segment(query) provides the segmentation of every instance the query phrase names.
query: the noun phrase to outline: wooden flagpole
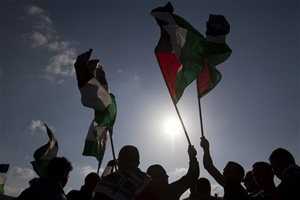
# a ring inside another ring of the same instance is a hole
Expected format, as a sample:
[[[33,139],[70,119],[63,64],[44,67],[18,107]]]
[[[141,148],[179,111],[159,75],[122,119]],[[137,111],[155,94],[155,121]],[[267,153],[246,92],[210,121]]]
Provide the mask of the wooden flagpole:
[[[202,113],[201,109],[200,96],[199,90],[198,77],[196,82],[197,86],[197,92],[198,96],[197,94],[198,101],[199,113],[200,118],[201,132],[201,136],[204,137],[204,131],[203,126]]]
[[[172,96],[171,92],[169,88],[166,80],[162,70],[161,67],[161,65],[160,68],[162,74],[164,78],[165,83],[167,87],[172,100],[174,106],[176,111],[179,118],[185,134],[187,140],[189,145],[191,145],[191,143],[186,129],[181,116],[179,112],[178,108],[172,97]],[[158,61],[158,59],[156,55],[157,60],[159,64],[160,65],[159,59]]]

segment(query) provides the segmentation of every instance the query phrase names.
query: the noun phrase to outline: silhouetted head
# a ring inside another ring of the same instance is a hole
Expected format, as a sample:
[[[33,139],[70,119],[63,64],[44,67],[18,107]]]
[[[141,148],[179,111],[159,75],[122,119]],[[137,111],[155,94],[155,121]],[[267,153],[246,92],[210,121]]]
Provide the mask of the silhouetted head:
[[[85,178],[85,186],[86,186],[92,190],[93,190],[96,185],[100,180],[100,176],[96,173],[92,172],[93,173],[89,173]]]
[[[150,175],[153,180],[156,184],[160,185],[160,187],[166,187],[164,186],[168,185],[168,177],[169,177],[166,172],[164,168],[160,165],[158,164],[154,164],[156,165],[151,165],[147,170],[147,174]]]
[[[255,181],[253,175],[252,171],[248,171],[242,181],[244,184],[245,188],[248,193],[254,192],[259,190],[260,188]]]
[[[59,181],[63,187],[65,186],[68,180],[69,174],[69,172],[73,170],[73,168],[70,162],[64,157],[56,157],[52,159],[51,160],[47,167],[47,177],[49,178],[53,178]]]
[[[290,152],[285,149],[281,148],[278,148],[272,152],[269,158],[270,163],[273,169],[276,176],[280,179],[281,179],[283,171],[285,170],[285,168],[292,164],[295,164],[295,161],[293,156]]]
[[[241,182],[244,176],[245,172],[242,166],[239,164],[235,162],[231,161],[229,161],[226,165],[223,171],[223,175],[229,179],[230,179],[237,182]]]
[[[202,197],[206,197],[211,195],[211,186],[209,180],[205,178],[199,178],[196,183],[196,193]]]
[[[119,169],[121,169],[125,167],[137,167],[139,165],[140,161],[139,162],[140,156],[139,158],[139,153],[138,149],[134,146],[130,145],[126,145],[120,150],[118,159],[118,163]]]
[[[269,185],[275,183],[273,182],[274,178],[274,173],[272,169],[271,165],[266,162],[260,161],[262,162],[257,162],[253,164],[252,169],[253,176],[257,184],[263,189],[269,186]]]

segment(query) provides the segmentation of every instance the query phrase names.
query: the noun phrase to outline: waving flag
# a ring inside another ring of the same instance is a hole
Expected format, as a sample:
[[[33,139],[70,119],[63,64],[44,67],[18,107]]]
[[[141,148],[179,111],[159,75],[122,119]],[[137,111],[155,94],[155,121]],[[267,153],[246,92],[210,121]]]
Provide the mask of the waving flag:
[[[9,164],[0,164],[0,195],[3,195],[4,193],[4,187],[6,179],[5,173],[6,174],[9,168]]]
[[[199,74],[197,78],[198,90],[198,97],[201,98],[210,91],[218,84],[221,79],[221,73],[214,67],[217,65],[225,61],[230,55],[232,51],[225,42],[225,36],[229,33],[230,27],[224,16],[220,15],[210,15],[209,20],[207,23],[207,28],[206,35],[207,35],[205,48],[203,52],[203,67],[204,65],[203,71]]]
[[[111,94],[112,101],[112,105],[108,106],[108,110],[106,111],[101,112],[95,111],[95,118],[91,125],[90,126],[85,142],[83,154],[85,156],[92,156],[96,157],[99,162],[100,163],[101,163],[105,152],[109,132],[112,133],[112,128],[115,121],[116,115],[116,107],[115,98],[113,94]]]
[[[49,138],[49,142],[46,144],[37,149],[34,153],[34,155],[35,161],[31,162],[35,171],[40,177],[45,177],[46,175],[46,171],[48,164],[52,158],[57,157],[58,153],[58,144],[56,139],[51,129],[45,124],[47,132],[47,134]]]
[[[78,82],[78,86],[81,94],[81,100],[83,105],[87,107],[95,109],[95,116],[93,121],[90,126],[85,142],[83,154],[85,156],[95,156],[101,164],[106,147],[107,140],[108,134],[108,130],[112,135],[112,128],[115,121],[117,111],[116,106],[115,98],[113,94],[109,93],[109,90],[104,70],[101,65],[99,60],[89,60],[92,50],[89,51],[78,56],[75,65],[76,74]]]
[[[152,10],[151,14],[156,20],[161,29],[161,36],[158,44],[155,49],[155,53],[159,63],[162,72],[174,102],[177,103],[181,97],[186,87],[197,78],[198,74],[203,70],[203,58],[202,54],[205,46],[205,38],[192,26],[182,18],[174,14],[173,13],[173,8],[170,2],[165,6]]]
[[[231,50],[225,43],[225,36],[229,31],[229,25],[224,16],[216,15],[211,15],[207,24],[207,39],[200,33],[195,28],[182,18],[174,14],[173,13],[173,8],[170,2],[163,7],[152,10],[151,15],[154,16],[161,29],[161,37],[155,49],[155,53],[165,80],[170,92],[172,98],[175,103],[177,103],[181,97],[186,87],[197,78],[198,86],[199,97],[203,96],[216,86],[221,79],[221,75],[219,71],[215,69],[216,65],[226,60],[230,56]]]
[[[81,94],[81,100],[83,105],[87,107],[92,108],[100,112],[104,111],[107,107],[107,106],[111,104],[111,99],[110,95],[108,91],[108,86],[103,68],[101,65],[99,60],[94,60],[88,61],[92,51],[91,49],[90,51],[80,55],[78,57],[75,64],[75,68],[78,82],[78,86]]]

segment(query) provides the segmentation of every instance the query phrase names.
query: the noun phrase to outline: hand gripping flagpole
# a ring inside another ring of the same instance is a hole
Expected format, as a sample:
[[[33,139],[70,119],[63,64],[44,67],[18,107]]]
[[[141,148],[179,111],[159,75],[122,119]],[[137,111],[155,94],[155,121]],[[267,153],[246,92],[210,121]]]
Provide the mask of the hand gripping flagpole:
[[[181,116],[179,112],[178,108],[172,97],[171,91],[170,90],[167,84],[167,82],[164,75],[163,75],[164,79],[165,83],[167,87],[172,100],[174,106],[176,111],[179,118],[185,134],[187,140],[189,145],[191,145],[191,143],[186,129]],[[160,63],[156,55],[157,60],[160,66],[160,64]],[[161,66],[160,69],[162,73],[163,74],[163,72],[161,68]]]
[[[110,139],[111,143],[112,151],[114,162],[115,172],[117,170],[116,159],[114,148],[113,140],[112,136],[113,132],[113,128],[112,128],[110,133],[109,131]]]
[[[203,124],[202,115],[201,106],[200,99],[201,97],[199,91],[198,77],[196,82],[197,86],[197,91],[198,95],[197,96],[198,100],[199,114],[200,119],[201,131],[201,136],[204,137],[204,133]]]

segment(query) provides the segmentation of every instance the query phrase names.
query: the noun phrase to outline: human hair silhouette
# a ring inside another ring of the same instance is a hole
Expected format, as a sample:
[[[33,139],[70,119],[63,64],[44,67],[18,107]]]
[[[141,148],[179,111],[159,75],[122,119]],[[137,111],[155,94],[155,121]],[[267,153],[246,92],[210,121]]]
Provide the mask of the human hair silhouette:
[[[255,179],[254,179],[252,171],[251,170],[247,172],[244,177],[242,181],[244,184],[245,188],[248,193],[249,196],[253,196],[260,192],[261,190],[260,186],[256,183]]]
[[[19,200],[26,200],[30,199],[33,200],[38,199],[36,200],[46,199],[65,200],[67,199],[63,189],[68,181],[70,170],[71,172],[73,168],[70,162],[64,157],[53,157],[50,161],[47,167],[46,177],[36,178],[32,179],[29,183],[30,183],[30,187],[24,190],[16,199]]]
[[[300,187],[300,167],[295,162],[295,160],[292,154],[287,150],[283,148],[276,148],[271,154],[269,158],[270,163],[276,176],[281,180],[280,184],[277,187],[278,194],[277,199],[280,200],[293,199],[297,199],[299,196],[298,192]]]
[[[84,184],[81,188],[80,190],[71,190],[67,195],[67,199],[70,200],[92,200],[93,192],[94,189],[96,185],[100,180],[100,176],[96,173],[95,172],[91,172],[86,176],[84,180]]]

